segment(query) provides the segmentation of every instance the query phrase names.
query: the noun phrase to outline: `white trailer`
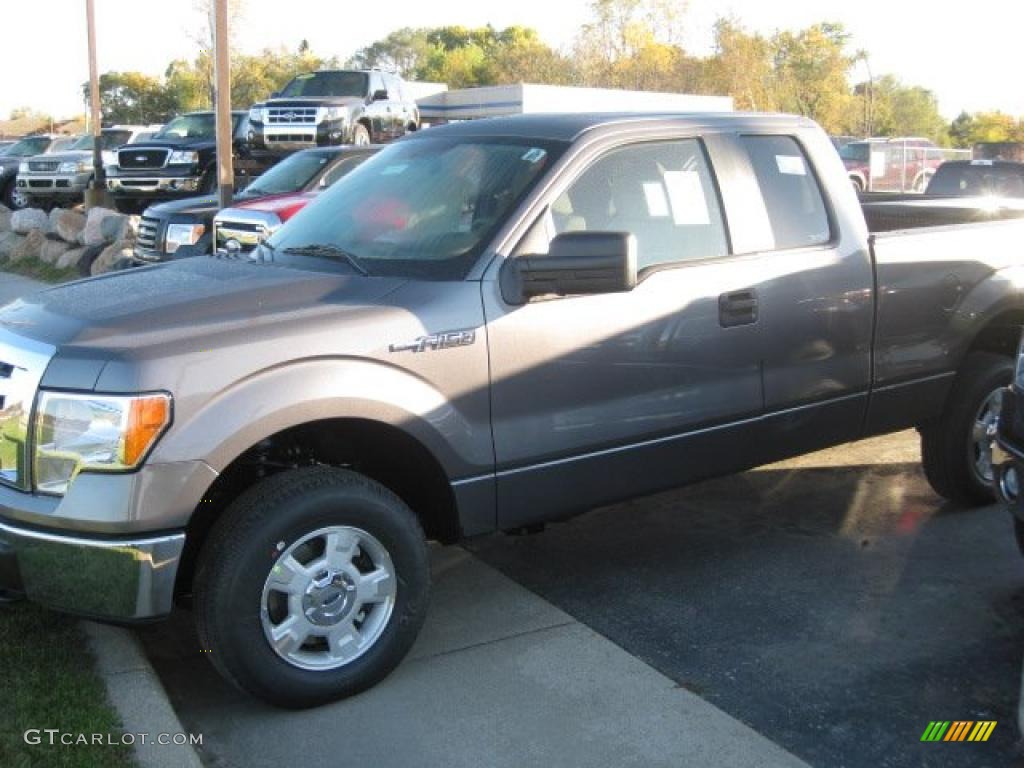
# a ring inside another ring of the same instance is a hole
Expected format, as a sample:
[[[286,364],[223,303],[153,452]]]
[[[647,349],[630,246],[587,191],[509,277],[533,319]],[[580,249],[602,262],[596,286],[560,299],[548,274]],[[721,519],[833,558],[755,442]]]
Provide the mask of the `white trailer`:
[[[733,112],[732,97],[544,85],[520,84],[450,90],[417,99],[423,121],[430,124],[523,114],[562,113],[669,112]]]

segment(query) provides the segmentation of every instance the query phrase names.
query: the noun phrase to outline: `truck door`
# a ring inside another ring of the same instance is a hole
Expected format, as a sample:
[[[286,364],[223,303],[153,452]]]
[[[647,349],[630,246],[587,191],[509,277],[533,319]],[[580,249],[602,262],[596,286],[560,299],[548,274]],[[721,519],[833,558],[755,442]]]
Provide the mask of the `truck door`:
[[[874,274],[859,202],[836,166],[830,179],[831,207],[826,204],[821,175],[809,159],[832,155],[825,136],[816,131],[797,137],[785,135],[750,135],[735,137],[737,178],[751,179],[750,185],[730,185],[726,207],[732,231],[743,230],[749,248],[758,250],[765,275],[757,289],[766,418],[766,446],[773,460],[858,438],[866,407],[871,375],[870,362],[874,309]]]
[[[384,79],[388,94],[388,99],[386,107],[386,117],[388,124],[389,138],[398,138],[405,134],[405,122],[403,112],[403,101],[398,79],[391,75],[384,73]]]
[[[387,142],[392,136],[391,127],[388,114],[388,102],[386,98],[378,100],[374,97],[379,93],[387,91],[383,78],[382,73],[374,71],[370,73],[370,90],[369,95],[370,101],[367,107],[367,114],[371,123],[371,143]]]
[[[714,154],[715,139],[691,137],[593,147],[590,159],[581,159],[546,196],[542,211],[512,255],[544,253],[553,235],[569,231],[631,231],[637,238],[640,273],[637,287],[629,293],[552,298],[515,306],[505,303],[496,277],[483,283],[492,379],[492,415],[496,458],[499,525],[512,527],[757,463],[762,402],[760,358],[761,333],[755,296],[759,286],[760,258],[732,254],[709,156]]]

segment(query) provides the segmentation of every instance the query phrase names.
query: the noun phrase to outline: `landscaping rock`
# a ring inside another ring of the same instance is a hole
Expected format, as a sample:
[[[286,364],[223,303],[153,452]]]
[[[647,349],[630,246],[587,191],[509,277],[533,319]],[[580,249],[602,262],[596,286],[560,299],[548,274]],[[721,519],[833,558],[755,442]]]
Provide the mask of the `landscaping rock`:
[[[101,222],[100,227],[104,240],[111,242],[115,242],[119,240],[132,241],[136,238],[138,230],[138,224],[141,217],[136,215],[131,216],[119,215],[116,217],[110,217],[104,218]]]
[[[77,244],[86,224],[86,216],[76,211],[60,209],[54,209],[50,217],[50,231],[68,243]]]
[[[0,264],[6,263],[9,259],[11,252],[21,243],[24,238],[12,232],[0,232]]]
[[[123,219],[127,217],[112,210],[98,207],[89,210],[87,215],[86,222],[79,241],[82,245],[96,245],[112,241],[103,234],[103,221],[110,218]],[[115,225],[107,224],[108,228]]]
[[[63,270],[66,269],[78,268],[81,264],[83,258],[90,249],[84,246],[82,247],[72,248],[66,251],[56,262],[56,267]]]
[[[46,213],[40,209],[32,208],[27,208],[14,212],[11,217],[11,227],[13,231],[19,234],[27,235],[31,230],[38,230],[42,233],[48,229],[49,221]]]
[[[93,262],[90,271],[92,275],[97,275],[118,270],[131,263],[132,250],[129,243],[119,240],[105,248]]]
[[[32,229],[20,242],[20,243],[11,250],[9,257],[9,263],[17,263],[26,259],[39,258],[43,247],[47,241],[41,229]],[[25,212],[20,210],[18,213]]]
[[[72,246],[62,240],[47,238],[41,249],[39,259],[48,264],[56,264],[58,261]]]

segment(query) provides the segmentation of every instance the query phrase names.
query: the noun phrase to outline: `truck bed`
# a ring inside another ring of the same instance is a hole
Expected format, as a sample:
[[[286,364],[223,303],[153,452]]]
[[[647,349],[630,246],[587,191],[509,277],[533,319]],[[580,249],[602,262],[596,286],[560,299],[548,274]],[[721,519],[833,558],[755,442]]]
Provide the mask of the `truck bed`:
[[[881,200],[877,198],[862,199],[862,207],[869,231],[873,234],[933,227],[946,227],[967,224],[1000,221],[1024,217],[1024,200],[1008,199],[992,200],[988,198],[972,198],[916,195],[899,195],[893,199]]]

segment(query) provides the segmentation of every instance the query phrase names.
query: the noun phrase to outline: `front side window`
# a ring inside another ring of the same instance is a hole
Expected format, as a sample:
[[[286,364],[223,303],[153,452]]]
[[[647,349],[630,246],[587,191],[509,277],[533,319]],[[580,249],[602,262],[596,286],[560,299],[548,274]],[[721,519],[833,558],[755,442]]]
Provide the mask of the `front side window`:
[[[427,279],[462,279],[515,207],[562,151],[561,143],[474,138],[423,138],[391,145],[334,184],[267,240],[273,260],[288,260],[289,256],[355,261],[368,274],[397,275]]]
[[[554,231],[559,234],[572,231],[626,231],[636,235],[638,268],[723,256],[728,253],[728,244],[717,194],[701,143],[694,139],[674,141],[647,143],[615,150],[596,161],[553,204],[550,211]]]
[[[803,151],[794,138],[789,136],[748,136],[740,137],[749,156],[763,199],[774,236],[774,249],[783,250],[819,245],[829,242],[831,235],[828,215],[820,187]]]

